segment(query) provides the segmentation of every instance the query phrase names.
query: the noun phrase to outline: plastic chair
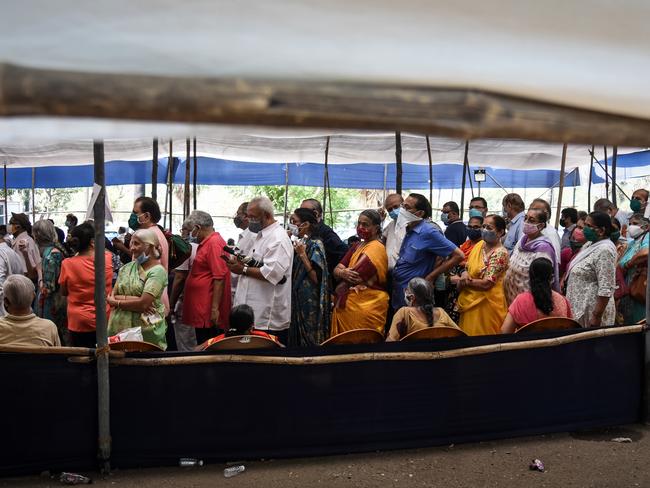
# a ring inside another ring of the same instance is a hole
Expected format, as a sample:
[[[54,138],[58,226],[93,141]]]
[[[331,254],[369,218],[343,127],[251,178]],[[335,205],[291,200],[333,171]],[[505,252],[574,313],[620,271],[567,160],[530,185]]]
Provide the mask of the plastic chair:
[[[580,329],[581,325],[576,321],[572,319],[563,317],[548,317],[546,318],[539,319],[517,329],[514,333],[534,333],[550,331]]]
[[[283,347],[281,345],[274,341],[265,337],[250,335],[241,335],[239,336],[230,336],[212,344],[206,348],[200,348],[200,350],[210,351],[229,350],[264,349],[271,349]]]
[[[412,332],[403,337],[400,341],[404,341],[408,342],[430,340],[444,338],[463,337],[467,335],[463,330],[452,327],[444,326],[440,326],[436,327],[430,327]]]
[[[121,341],[109,344],[111,350],[130,352],[160,352],[164,350],[155,344],[147,342],[139,341]]]
[[[336,335],[328,339],[321,344],[321,346],[331,345],[352,344],[369,344],[380,343],[384,341],[384,335],[374,329],[367,329],[356,329],[343,332]]]

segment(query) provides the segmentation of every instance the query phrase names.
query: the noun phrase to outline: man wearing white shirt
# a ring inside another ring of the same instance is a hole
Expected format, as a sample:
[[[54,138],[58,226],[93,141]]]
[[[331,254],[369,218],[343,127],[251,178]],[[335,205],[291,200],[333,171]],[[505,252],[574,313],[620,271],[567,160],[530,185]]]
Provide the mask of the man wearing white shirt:
[[[542,231],[542,235],[549,239],[555,251],[557,262],[560,263],[561,249],[561,240],[557,229],[547,223],[546,227]],[[547,201],[543,199],[534,199],[528,210],[543,210],[549,217],[550,222],[551,206]]]
[[[399,194],[390,194],[385,198],[384,207],[386,212],[390,218],[390,222],[384,229],[382,233],[385,241],[385,246],[388,258],[388,269],[391,273],[399,257],[399,253],[406,232],[406,226],[397,227],[396,222],[400,207],[403,202],[403,197]]]
[[[6,315],[3,299],[4,296],[3,289],[5,281],[10,275],[17,274],[24,275],[26,272],[25,262],[9,245],[5,240],[4,235],[0,237],[0,318]]]
[[[286,344],[291,317],[291,277],[293,258],[293,247],[287,233],[274,218],[274,207],[267,197],[256,197],[249,203],[246,214],[249,221],[249,230],[256,234],[250,256],[263,263],[261,267],[249,267],[233,257],[228,262],[228,267],[232,273],[240,275],[233,306],[247,304],[253,308],[255,317],[255,328],[276,336],[282,343]]]
[[[233,221],[234,224],[237,228],[242,230],[238,237],[237,246],[243,253],[245,255],[249,255],[253,247],[256,235],[256,234],[250,231],[248,218],[246,214],[249,203],[244,201],[238,208]],[[233,301],[236,290],[238,284],[239,276],[231,272],[231,289]]]

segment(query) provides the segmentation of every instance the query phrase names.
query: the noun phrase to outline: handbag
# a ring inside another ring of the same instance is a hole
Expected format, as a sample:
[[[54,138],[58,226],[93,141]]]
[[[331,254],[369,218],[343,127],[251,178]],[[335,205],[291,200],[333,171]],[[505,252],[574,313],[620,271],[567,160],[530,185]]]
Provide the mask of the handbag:
[[[637,268],[629,286],[629,294],[632,299],[640,303],[645,304],[646,300],[647,278],[647,266]]]

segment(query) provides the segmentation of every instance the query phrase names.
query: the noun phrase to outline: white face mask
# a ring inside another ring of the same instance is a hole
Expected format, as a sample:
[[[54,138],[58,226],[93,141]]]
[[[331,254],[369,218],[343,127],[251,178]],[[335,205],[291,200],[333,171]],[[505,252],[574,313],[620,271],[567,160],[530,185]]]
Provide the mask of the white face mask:
[[[628,228],[628,234],[631,238],[635,239],[642,235],[644,233],[644,229],[640,226],[636,225],[630,225]]]
[[[291,234],[292,236],[296,236],[296,238],[299,234],[299,230],[297,225],[290,223],[288,225],[288,230]]]
[[[413,299],[413,295],[407,291],[405,289],[404,296],[405,302],[407,306],[411,306],[411,300]]]
[[[404,227],[410,223],[414,222],[418,222],[424,219],[415,215],[409,211],[402,207],[400,208],[398,217],[396,223],[397,228]]]

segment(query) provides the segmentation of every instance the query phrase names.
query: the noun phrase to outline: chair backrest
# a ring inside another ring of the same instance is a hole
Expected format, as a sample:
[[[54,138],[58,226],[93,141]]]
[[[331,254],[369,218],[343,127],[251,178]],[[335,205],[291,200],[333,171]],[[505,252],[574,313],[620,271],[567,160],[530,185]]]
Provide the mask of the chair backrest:
[[[147,342],[139,341],[119,341],[121,342],[110,343],[110,349],[112,350],[130,352],[143,352],[158,351],[162,351],[164,350],[155,344]]]
[[[230,336],[212,344],[204,350],[208,351],[227,350],[261,349],[272,349],[282,347],[278,343],[268,338],[254,335],[242,335],[238,336]]]
[[[545,318],[539,319],[517,329],[514,333],[533,333],[558,330],[563,330],[580,329],[581,325],[576,321],[572,319],[563,317],[549,317]]]
[[[446,326],[440,326],[436,327],[430,327],[423,329],[417,330],[408,334],[401,339],[401,341],[419,341],[443,338],[449,338],[466,336],[466,333],[460,329]]]
[[[367,329],[354,329],[340,333],[328,339],[321,344],[322,346],[329,345],[354,344],[371,344],[383,342],[384,338],[383,334],[374,329]]]

